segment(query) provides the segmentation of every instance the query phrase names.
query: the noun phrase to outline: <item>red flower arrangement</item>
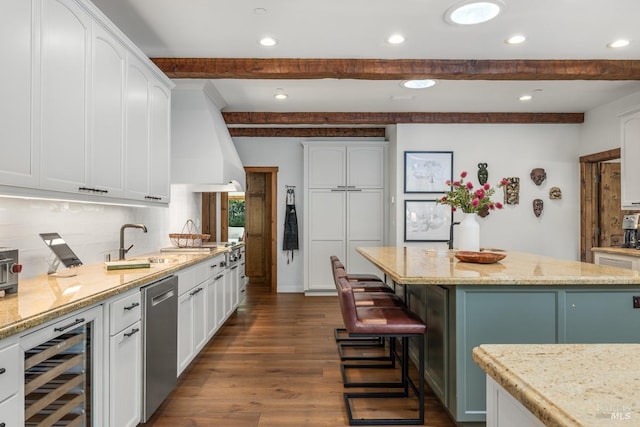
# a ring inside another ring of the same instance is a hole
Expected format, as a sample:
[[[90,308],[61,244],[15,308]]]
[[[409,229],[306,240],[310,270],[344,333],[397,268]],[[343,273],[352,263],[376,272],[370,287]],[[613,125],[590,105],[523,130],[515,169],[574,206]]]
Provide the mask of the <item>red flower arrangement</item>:
[[[495,193],[496,187],[492,187],[490,184],[486,183],[478,189],[474,189],[474,185],[470,182],[465,182],[464,179],[467,175],[466,170],[460,173],[460,179],[452,182],[448,179],[445,185],[452,186],[451,190],[445,193],[445,196],[437,200],[437,203],[450,205],[453,211],[460,209],[465,213],[477,213],[483,210],[490,209],[488,210],[502,209],[503,205],[499,202],[493,202],[490,198]],[[497,186],[498,189],[509,183],[506,179],[502,179]]]

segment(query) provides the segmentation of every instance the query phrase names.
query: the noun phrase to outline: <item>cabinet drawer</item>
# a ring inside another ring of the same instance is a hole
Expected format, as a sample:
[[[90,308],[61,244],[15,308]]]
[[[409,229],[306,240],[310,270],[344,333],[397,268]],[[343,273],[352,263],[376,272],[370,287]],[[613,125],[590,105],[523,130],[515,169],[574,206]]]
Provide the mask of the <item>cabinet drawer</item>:
[[[18,343],[7,348],[0,350],[0,401],[2,401],[14,394],[19,390],[22,380],[23,364],[21,358],[21,353]],[[0,414],[4,415],[4,411],[0,410]],[[0,423],[4,421],[1,419]],[[7,425],[11,425],[9,422]]]
[[[141,293],[137,290],[136,292],[121,298],[109,304],[110,316],[110,335],[115,335],[123,329],[141,319]]]

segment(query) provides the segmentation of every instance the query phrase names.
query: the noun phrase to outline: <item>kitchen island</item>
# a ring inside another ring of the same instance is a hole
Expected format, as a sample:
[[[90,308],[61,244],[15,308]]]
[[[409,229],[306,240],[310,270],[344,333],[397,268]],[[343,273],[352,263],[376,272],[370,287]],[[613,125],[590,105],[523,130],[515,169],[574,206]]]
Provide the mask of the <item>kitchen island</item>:
[[[425,375],[430,386],[459,425],[482,425],[485,421],[485,374],[472,360],[472,349],[482,344],[640,343],[640,309],[634,309],[634,296],[640,296],[640,274],[634,271],[516,252],[501,252],[507,256],[495,264],[476,264],[457,261],[454,251],[433,251],[418,247],[373,247],[357,248],[358,252],[383,272],[406,297],[409,308],[420,316],[427,324]]]
[[[487,427],[533,425],[567,427],[581,426],[586,427],[601,427],[617,425],[638,425],[640,418],[640,408],[637,403],[640,398],[640,344],[561,344],[519,345],[500,344],[496,345],[483,345],[473,350],[473,359],[487,373],[488,395]]]

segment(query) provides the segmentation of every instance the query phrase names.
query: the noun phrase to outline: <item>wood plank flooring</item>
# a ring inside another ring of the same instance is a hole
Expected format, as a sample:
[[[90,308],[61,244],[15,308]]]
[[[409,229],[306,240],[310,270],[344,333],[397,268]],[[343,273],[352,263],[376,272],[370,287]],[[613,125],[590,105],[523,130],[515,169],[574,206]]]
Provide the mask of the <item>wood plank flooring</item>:
[[[254,285],[248,288],[245,302],[181,376],[178,386],[145,426],[161,427],[192,426],[275,427],[301,426],[320,427],[347,426],[348,422],[342,396],[344,389],[340,372],[340,362],[333,334],[334,328],[342,325],[337,297],[306,297],[301,294],[271,294],[267,288]],[[435,396],[427,389],[425,425],[433,427],[451,427],[455,426]],[[408,410],[417,408],[416,399],[403,399],[393,404]],[[378,401],[363,405],[376,412],[390,403]]]

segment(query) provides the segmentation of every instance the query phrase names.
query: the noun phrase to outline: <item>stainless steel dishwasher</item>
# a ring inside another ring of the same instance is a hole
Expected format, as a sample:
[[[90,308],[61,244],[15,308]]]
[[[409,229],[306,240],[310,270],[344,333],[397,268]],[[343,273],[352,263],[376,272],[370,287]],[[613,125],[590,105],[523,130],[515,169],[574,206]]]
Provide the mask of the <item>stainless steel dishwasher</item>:
[[[178,298],[178,276],[171,276],[142,288],[143,312],[143,412],[142,416],[143,422],[147,422],[164,400],[175,387],[177,380],[177,328]]]

